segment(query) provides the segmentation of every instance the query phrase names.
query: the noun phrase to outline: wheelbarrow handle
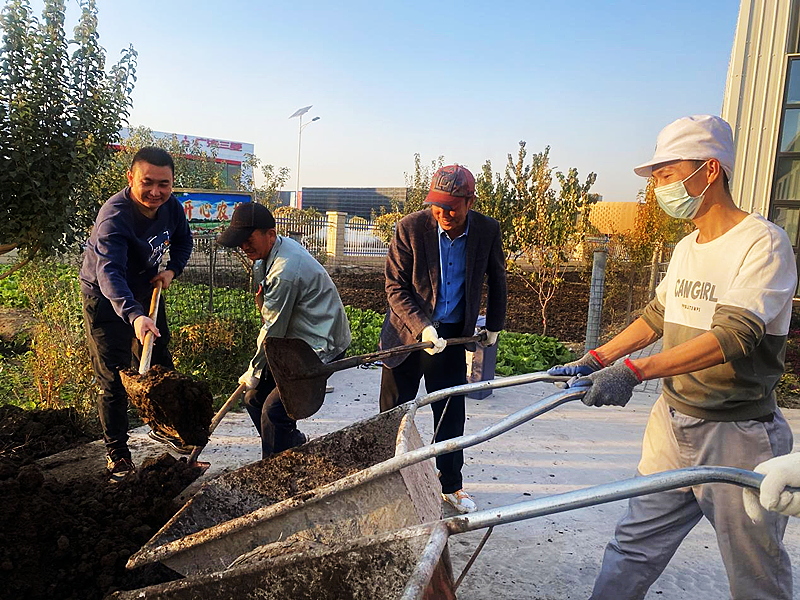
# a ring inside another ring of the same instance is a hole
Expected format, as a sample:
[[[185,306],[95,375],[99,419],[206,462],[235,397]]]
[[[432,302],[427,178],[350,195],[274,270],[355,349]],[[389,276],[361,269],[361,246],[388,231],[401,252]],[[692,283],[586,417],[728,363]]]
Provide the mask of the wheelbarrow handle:
[[[715,483],[725,483],[758,490],[765,475],[739,468],[716,466],[698,466],[666,471],[658,473],[590,487],[551,496],[547,496],[524,502],[503,507],[494,508],[444,520],[451,533],[460,533],[500,524],[506,524],[529,518],[538,517],[650,494],[702,484]],[[798,488],[787,488],[787,490],[796,492]]]
[[[154,335],[152,331],[148,331],[145,337],[139,370],[139,374],[143,375],[149,370],[151,362],[154,342]],[[160,300],[160,296],[162,288],[162,283],[159,279],[156,286],[153,290],[150,305],[149,318],[155,322],[157,316]]]
[[[624,499],[696,485],[711,483],[725,483],[758,490],[764,475],[743,469],[713,466],[701,466],[673,470],[585,488],[556,495],[546,496],[532,500],[432,522],[424,525],[430,532],[429,540],[408,582],[400,600],[421,600],[432,577],[440,556],[446,546],[448,536],[514,522],[607,503]]]
[[[434,347],[433,342],[428,341],[406,345],[362,355],[346,358],[321,365],[315,375],[324,374],[328,375],[338,371],[378,361],[389,357],[408,353]],[[474,342],[480,342],[486,338],[486,333],[467,337],[450,338],[445,340],[447,346],[461,345]]]

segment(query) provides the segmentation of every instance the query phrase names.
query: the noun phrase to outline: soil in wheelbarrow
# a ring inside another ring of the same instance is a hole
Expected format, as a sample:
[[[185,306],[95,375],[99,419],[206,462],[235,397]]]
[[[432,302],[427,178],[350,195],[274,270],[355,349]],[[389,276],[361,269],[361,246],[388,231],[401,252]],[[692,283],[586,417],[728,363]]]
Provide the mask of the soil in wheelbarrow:
[[[246,515],[258,509],[291,499],[301,505],[318,488],[336,481],[394,456],[398,428],[404,413],[397,409],[336,431],[302,445],[220,476],[205,484],[199,493],[195,495],[187,512],[181,514],[159,538],[159,543],[163,544],[216,526],[220,523]]]
[[[128,557],[142,546],[180,507],[172,500],[201,473],[201,468],[188,466],[185,458],[179,461],[167,454],[140,465],[136,472],[118,484],[110,484],[104,468],[86,479],[63,484],[51,477],[46,477],[30,456],[7,458],[8,451],[0,453],[0,576],[3,582],[2,598],[97,600],[118,589],[134,589],[175,579],[178,575],[158,564],[131,571],[124,569]]]
[[[142,375],[131,369],[120,371],[120,376],[132,403],[137,409],[142,420],[155,429],[170,435],[179,437],[185,445],[202,446],[207,444],[209,437],[209,427],[214,415],[213,406],[213,397],[206,382],[156,365]]]
[[[333,482],[393,456],[395,451],[396,435],[401,415],[384,415],[385,419],[376,419],[374,423],[361,427],[356,431],[352,428],[346,428],[328,435],[324,444],[316,440],[304,445],[281,453],[253,465],[251,469],[242,469],[228,475],[233,486],[239,484],[259,499],[262,505],[273,504]]]

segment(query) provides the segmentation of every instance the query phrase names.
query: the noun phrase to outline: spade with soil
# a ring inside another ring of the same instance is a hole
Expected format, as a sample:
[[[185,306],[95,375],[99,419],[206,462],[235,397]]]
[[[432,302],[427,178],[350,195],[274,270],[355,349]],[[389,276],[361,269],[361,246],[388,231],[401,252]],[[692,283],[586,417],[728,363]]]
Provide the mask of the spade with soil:
[[[213,415],[213,397],[206,383],[157,365],[151,369],[150,364],[153,350],[154,336],[152,332],[148,332],[145,338],[139,371],[137,374],[133,369],[120,370],[120,377],[130,399],[144,421],[154,429],[171,436],[180,438],[185,445],[206,446],[210,434],[209,428]],[[161,282],[153,291],[150,307],[150,318],[155,322],[160,299]]]
[[[334,372],[378,361],[393,356],[433,347],[433,341],[421,342],[343,359],[324,364],[311,347],[303,339],[268,337],[264,343],[269,366],[287,413],[292,419],[299,420],[309,417],[317,412],[324,402],[327,378]],[[475,336],[446,339],[447,345],[456,345],[484,341],[485,332]]]

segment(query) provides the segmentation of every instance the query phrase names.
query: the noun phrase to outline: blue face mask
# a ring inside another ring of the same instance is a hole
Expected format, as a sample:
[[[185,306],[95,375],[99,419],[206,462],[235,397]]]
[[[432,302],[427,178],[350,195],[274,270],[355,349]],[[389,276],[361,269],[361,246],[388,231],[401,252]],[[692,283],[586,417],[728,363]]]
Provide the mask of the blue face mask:
[[[690,196],[685,187],[684,183],[698,172],[706,165],[707,160],[691,174],[683,180],[655,188],[654,191],[658,204],[669,216],[680,219],[692,219],[697,213],[703,200],[704,195],[710,184],[710,182],[699,196]]]

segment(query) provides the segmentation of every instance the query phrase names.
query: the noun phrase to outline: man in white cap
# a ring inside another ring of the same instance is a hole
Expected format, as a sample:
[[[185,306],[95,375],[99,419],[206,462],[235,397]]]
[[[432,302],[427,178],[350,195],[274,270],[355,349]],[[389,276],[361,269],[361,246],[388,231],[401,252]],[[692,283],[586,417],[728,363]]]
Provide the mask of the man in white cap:
[[[555,374],[579,375],[569,385],[587,387],[584,404],[625,406],[638,383],[663,377],[663,393],[652,409],[645,433],[638,472],[643,475],[685,467],[715,465],[752,469],[762,462],[792,450],[792,433],[776,404],[774,389],[784,370],[783,362],[797,276],[791,245],[785,232],[759,215],[745,213],[735,205],[728,187],[735,163],[731,127],[718,117],[704,115],[679,119],[660,131],[653,159],[635,169],[636,174],[654,179],[656,199],[663,210],[675,218],[692,219],[697,229],[677,244],[665,278],[641,317],[611,341],[570,364],[550,370]],[[686,535],[704,515],[714,525],[733,599],[792,599],[791,565],[782,540],[788,517],[764,511],[755,525],[744,510],[742,492],[728,484],[708,484],[633,498],[607,547],[592,599],[640,599],[659,576]],[[652,356],[615,362],[663,336],[663,351]]]

